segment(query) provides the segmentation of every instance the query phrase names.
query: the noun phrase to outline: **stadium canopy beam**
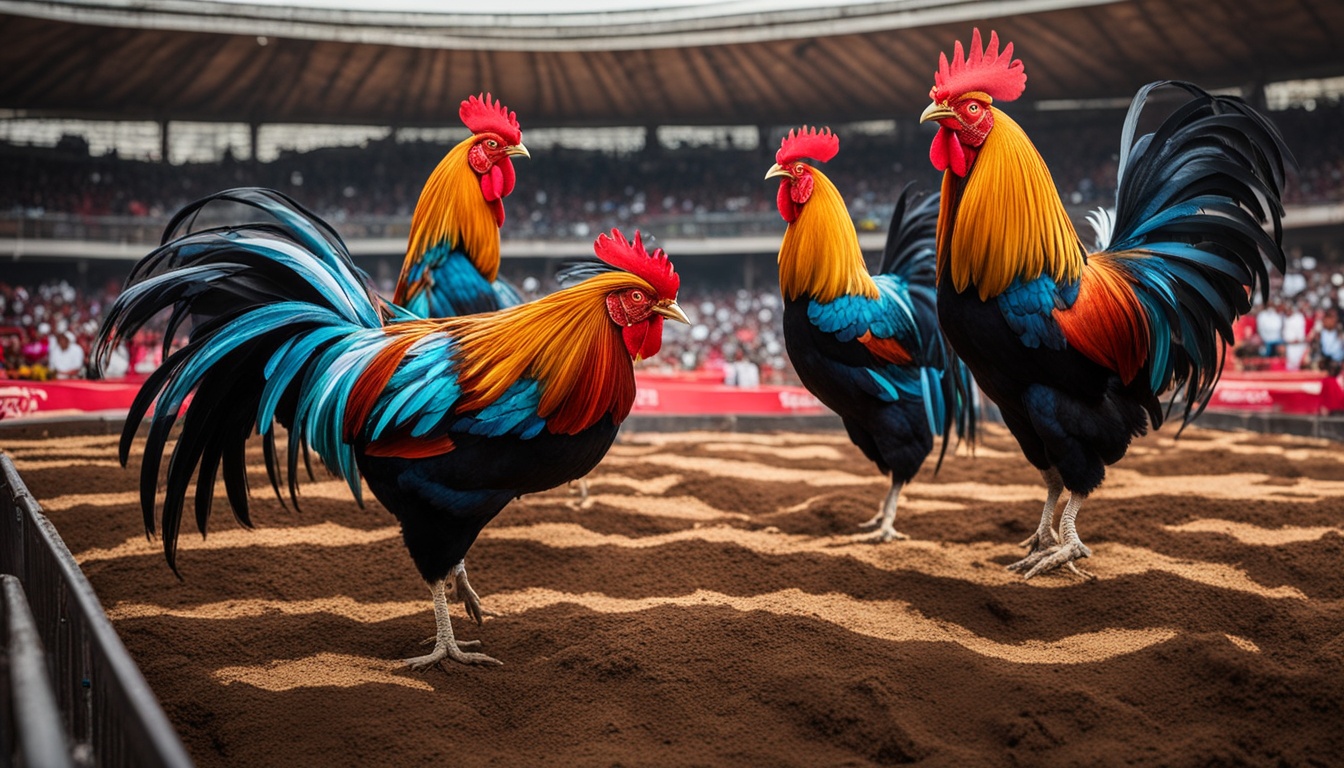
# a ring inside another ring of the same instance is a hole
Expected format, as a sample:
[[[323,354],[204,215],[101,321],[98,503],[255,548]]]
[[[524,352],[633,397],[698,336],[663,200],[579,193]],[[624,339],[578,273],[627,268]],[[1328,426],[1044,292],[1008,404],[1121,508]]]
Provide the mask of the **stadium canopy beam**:
[[[603,12],[540,14],[465,14],[340,10],[294,6],[175,0],[138,0],[134,4],[107,0],[0,0],[0,13],[14,13],[56,21],[107,26],[229,34],[457,50],[555,52],[621,51],[723,45],[836,36],[1015,16],[1114,3],[1120,0],[901,0],[801,8],[759,0],[733,0],[712,5]]]
[[[671,125],[788,125],[896,119],[915,136],[940,52],[969,37],[972,26],[999,32],[1026,62],[1029,81],[1020,112],[1040,102],[1085,104],[1130,98],[1145,82],[1178,77],[1215,89],[1244,86],[1251,77],[1265,82],[1344,75],[1337,42],[1344,37],[1344,2],[1316,0],[888,0],[807,6],[788,0],[736,0],[629,11],[541,14],[407,13],[180,0],[0,0],[0,107],[12,116],[251,123],[315,123],[408,127],[456,127],[460,99],[488,89],[517,111],[526,128]]]

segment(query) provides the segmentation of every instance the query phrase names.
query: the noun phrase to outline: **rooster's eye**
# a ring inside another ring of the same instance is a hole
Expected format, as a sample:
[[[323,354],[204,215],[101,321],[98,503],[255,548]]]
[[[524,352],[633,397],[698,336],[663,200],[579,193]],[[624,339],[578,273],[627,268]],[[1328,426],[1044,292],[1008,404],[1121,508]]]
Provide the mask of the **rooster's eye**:
[[[633,290],[631,294],[631,299],[636,302],[641,302],[644,300],[644,296],[641,291],[637,290]]]
[[[803,163],[799,163],[795,165],[794,170],[795,175],[801,175],[803,172],[805,167]]]
[[[498,147],[498,142],[492,139],[486,141],[486,144],[489,148],[494,149]]]
[[[968,111],[973,114],[979,112],[979,105],[973,102],[968,105]]]

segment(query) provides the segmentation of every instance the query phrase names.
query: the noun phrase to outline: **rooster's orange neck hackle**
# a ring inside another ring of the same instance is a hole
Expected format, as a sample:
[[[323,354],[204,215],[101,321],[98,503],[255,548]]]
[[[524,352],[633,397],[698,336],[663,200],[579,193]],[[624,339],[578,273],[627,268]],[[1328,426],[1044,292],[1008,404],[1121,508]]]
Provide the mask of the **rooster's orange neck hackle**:
[[[494,281],[498,275],[500,240],[498,226],[490,206],[482,197],[477,178],[467,161],[467,156],[476,141],[474,135],[457,144],[438,164],[428,179],[413,215],[407,251],[411,254],[420,255],[441,244],[446,244],[450,249],[463,251],[479,272],[489,281]]]
[[[789,222],[778,257],[780,287],[784,297],[791,301],[806,295],[826,304],[843,295],[859,295],[876,299],[878,290],[867,269],[852,220],[842,196],[831,181],[817,168],[801,162],[804,157],[826,162],[838,153],[839,140],[829,129],[817,130],[804,127],[785,136],[776,155],[776,164],[790,174],[781,180],[778,202],[781,215]]]
[[[616,230],[598,237],[593,250],[606,271],[596,271],[580,283],[531,302],[490,313],[394,323],[383,330],[393,338],[368,365],[351,391],[343,435],[348,442],[357,438],[396,370],[423,339],[443,333],[454,339],[454,375],[461,392],[454,411],[463,415],[492,405],[519,380],[536,381],[541,393],[536,415],[546,420],[550,433],[574,435],[596,425],[606,416],[619,425],[632,409],[635,395],[633,364],[636,355],[656,353],[661,340],[662,316],[645,313],[638,317],[622,314],[625,324],[618,324],[612,313],[613,297],[638,293],[647,306],[674,304],[681,280],[662,248],[647,252],[638,231],[630,242]],[[454,449],[451,438],[416,438],[404,433],[379,438],[366,447],[369,455],[412,457],[438,454]],[[629,335],[636,326],[648,325],[637,346]]]
[[[543,391],[537,415],[547,420],[549,432],[572,435],[592,426],[609,414],[618,425],[634,406],[635,386],[632,360],[606,311],[605,296],[614,289],[647,283],[628,273],[599,274],[572,288],[565,289],[531,302],[491,313],[440,319],[411,321],[388,326],[387,332],[397,338],[368,367],[351,394],[345,425],[347,439],[355,439],[371,412],[379,394],[416,343],[430,335],[446,333],[457,339],[457,378],[462,392],[455,411],[466,413],[491,405],[515,382],[525,378],[537,380]],[[432,441],[391,435],[368,447],[368,454],[410,457],[419,453],[431,455],[452,449],[448,438]]]
[[[1082,270],[1085,251],[1058,194],[1046,164],[1019,125],[1004,113],[995,110],[995,128],[986,138],[958,196],[955,189],[959,181],[950,170],[945,172],[943,189],[944,199],[956,202],[955,227],[949,216],[940,216],[938,235],[938,278],[949,276],[959,292],[974,284],[982,300],[999,295],[1017,279],[1027,282],[1047,273],[1056,282],[1077,281]]]
[[[462,251],[487,281],[493,282],[498,276],[500,252],[499,229],[503,219],[503,197],[511,193],[514,183],[513,167],[502,148],[521,143],[521,131],[515,115],[488,93],[462,101],[458,115],[472,134],[450,150],[435,168],[426,182],[413,215],[403,272],[394,301],[403,305],[408,297],[401,294],[411,286],[405,271],[429,250],[445,245],[450,249]],[[487,153],[483,143],[494,141],[498,146]]]
[[[958,41],[951,62],[942,54],[930,95],[934,105],[945,110],[930,154],[935,165],[946,169],[943,184],[943,207],[938,226],[938,279],[951,279],[959,292],[974,284],[982,300],[1001,294],[1017,279],[1030,281],[1045,273],[1058,282],[1078,280],[1086,254],[1043,159],[1020,126],[1006,114],[989,105],[994,101],[1012,101],[1022,94],[1026,78],[1021,60],[1013,59],[1011,42],[1000,53],[995,32],[982,50],[979,30],[974,31],[968,56]]]

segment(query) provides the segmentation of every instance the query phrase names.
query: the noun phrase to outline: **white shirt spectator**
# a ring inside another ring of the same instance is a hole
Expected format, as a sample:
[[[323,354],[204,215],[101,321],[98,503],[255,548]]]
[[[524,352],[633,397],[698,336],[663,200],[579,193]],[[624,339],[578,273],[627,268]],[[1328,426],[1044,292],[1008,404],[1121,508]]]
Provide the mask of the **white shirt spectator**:
[[[736,386],[741,387],[757,387],[760,383],[760,374],[759,367],[750,358],[744,357],[735,362],[731,367],[736,370],[735,381]]]
[[[48,355],[48,363],[55,379],[73,379],[82,378],[85,358],[84,350],[75,340],[74,334],[68,331],[52,338],[49,344]]]
[[[1300,308],[1294,308],[1290,314],[1283,321],[1282,335],[1285,345],[1285,366],[1287,370],[1292,371],[1300,370],[1303,359],[1309,350],[1309,346],[1306,339],[1306,317]]]
[[[117,379],[125,377],[129,371],[130,365],[129,352],[124,342],[115,347],[110,354],[107,362],[103,368],[102,374],[105,379]]]
[[[1284,316],[1278,311],[1277,307],[1271,304],[1262,309],[1257,315],[1256,320],[1257,333],[1265,345],[1276,345],[1283,342],[1283,336]]]

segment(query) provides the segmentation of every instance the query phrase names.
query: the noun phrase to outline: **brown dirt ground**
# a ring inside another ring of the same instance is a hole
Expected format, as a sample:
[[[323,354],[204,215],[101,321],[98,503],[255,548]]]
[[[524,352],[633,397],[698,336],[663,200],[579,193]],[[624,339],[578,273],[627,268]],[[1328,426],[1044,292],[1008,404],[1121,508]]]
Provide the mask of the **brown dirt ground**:
[[[458,637],[479,639],[505,666],[410,672],[391,660],[424,652],[417,642],[434,630],[430,601],[400,542],[393,520],[374,500],[361,511],[338,481],[309,483],[300,513],[283,509],[269,492],[257,447],[253,451],[253,532],[240,529],[219,499],[211,535],[204,542],[184,523],[180,583],[141,531],[134,472],[116,467],[114,436],[8,440],[5,447],[90,577],[117,628],[199,765],[888,765],[1331,765],[1344,757],[1344,452],[1338,444],[1191,429],[1177,442],[1169,434],[1141,439],[1082,511],[1079,528],[1095,554],[1083,564],[1097,580],[1050,574],[1027,583],[1004,569],[1037,522],[1044,489],[1005,431],[990,428],[975,457],[950,457],[936,478],[929,467],[904,495],[898,525],[912,540],[876,546],[847,539],[880,502],[885,482],[842,435],[626,434],[591,478],[592,502],[581,510],[568,488],[521,499],[489,526],[468,557],[473,583],[498,616],[475,628],[454,608]]]

